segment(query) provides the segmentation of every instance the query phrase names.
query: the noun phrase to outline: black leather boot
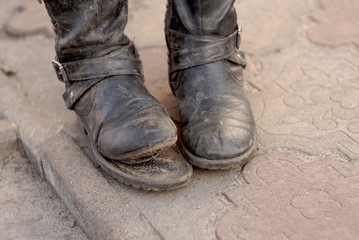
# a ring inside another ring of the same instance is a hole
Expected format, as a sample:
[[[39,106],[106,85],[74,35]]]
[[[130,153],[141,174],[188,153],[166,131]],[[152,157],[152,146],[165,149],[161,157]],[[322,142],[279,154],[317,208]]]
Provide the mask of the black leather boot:
[[[133,44],[124,33],[124,29],[127,23],[127,0],[114,0],[110,1],[102,0],[44,0],[46,7],[53,24],[56,35],[56,43],[55,47],[57,56],[53,63],[58,79],[66,84],[66,90],[63,96],[67,107],[75,111],[81,125],[87,133],[96,162],[114,177],[125,183],[145,189],[160,190],[181,186],[189,180],[191,174],[191,170],[184,161],[165,159],[153,156],[158,152],[171,146],[177,141],[176,128],[163,106],[151,96],[144,85],[142,69],[138,54]]]
[[[223,0],[219,1],[207,0],[169,0],[166,18],[166,38],[169,51],[169,68],[170,74],[169,79],[172,90],[177,98],[181,116],[180,146],[183,154],[189,162],[198,167],[208,169],[224,169],[245,164],[251,156],[255,150],[256,136],[255,124],[249,104],[243,91],[243,70],[246,65],[243,53],[238,52],[240,40],[239,30],[237,26],[237,19],[235,10],[233,6],[235,0]]]

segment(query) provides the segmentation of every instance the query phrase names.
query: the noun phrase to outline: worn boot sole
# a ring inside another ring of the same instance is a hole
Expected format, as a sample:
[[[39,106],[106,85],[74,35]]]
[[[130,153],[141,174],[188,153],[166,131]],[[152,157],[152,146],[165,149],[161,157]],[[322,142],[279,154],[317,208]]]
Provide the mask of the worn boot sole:
[[[120,161],[123,163],[128,164],[135,164],[145,162],[149,155],[150,156],[155,155],[156,153],[168,148],[172,146],[176,143],[177,139],[176,137],[163,142],[161,142],[149,147],[140,149],[140,150],[135,151],[121,155],[121,157],[109,157],[109,158]]]
[[[106,173],[120,182],[138,189],[141,189],[149,191],[160,191],[177,189],[184,187],[189,184],[193,172],[192,167],[181,155],[175,147],[168,147],[155,155],[147,155],[147,157],[143,157],[135,164],[126,164],[122,162],[109,159],[102,156],[98,151],[90,137],[85,133],[86,129],[81,123],[81,120],[78,119],[80,125],[82,125],[83,133],[83,139],[90,150],[85,152],[95,167],[100,167],[105,170]]]
[[[176,141],[177,141],[177,137],[175,137],[165,141],[154,144],[154,145],[131,152],[123,154],[119,156],[107,156],[105,157],[114,160],[119,161],[126,164],[133,164],[142,163],[149,160],[148,157],[154,155],[158,152],[168,148],[174,145],[175,145]],[[86,136],[89,131],[88,131],[86,126],[78,116],[76,116],[77,118],[77,122],[80,129],[83,129]]]
[[[244,166],[247,162],[253,158],[255,150],[256,150],[257,146],[257,138],[255,137],[252,145],[245,151],[238,156],[239,157],[224,159],[208,159],[199,157],[195,155],[188,150],[186,148],[183,144],[182,141],[179,141],[180,148],[183,155],[186,159],[189,162],[194,166],[195,166],[202,169],[215,170],[223,170],[232,168],[236,167],[240,167]]]

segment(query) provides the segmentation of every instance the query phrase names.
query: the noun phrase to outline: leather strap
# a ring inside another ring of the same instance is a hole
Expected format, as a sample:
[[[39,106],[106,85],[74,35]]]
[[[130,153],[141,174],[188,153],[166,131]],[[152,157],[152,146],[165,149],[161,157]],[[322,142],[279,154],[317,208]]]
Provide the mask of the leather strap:
[[[142,66],[133,43],[130,44],[105,56],[71,62],[61,63],[55,59],[52,63],[58,78],[62,82],[66,83],[66,89],[63,98],[68,109],[72,109],[80,97],[90,88],[110,76],[125,75],[134,75],[142,78]]]
[[[52,61],[55,71],[59,80],[69,85],[73,82],[90,80],[91,79],[102,78],[110,76],[123,75],[136,75],[141,76],[142,74],[141,63],[135,55],[136,54],[128,54],[134,51],[130,48],[134,48],[133,44],[131,44],[117,51],[113,52],[108,55],[101,57],[81,60],[72,62],[62,63],[58,62],[56,59]]]
[[[225,38],[211,38],[180,33],[169,29],[170,49],[170,60],[171,72],[213,62],[224,59],[226,59],[235,54],[240,58],[242,56],[238,54],[238,50],[240,42],[240,30],[237,30],[227,37]],[[245,60],[242,61],[245,63]]]

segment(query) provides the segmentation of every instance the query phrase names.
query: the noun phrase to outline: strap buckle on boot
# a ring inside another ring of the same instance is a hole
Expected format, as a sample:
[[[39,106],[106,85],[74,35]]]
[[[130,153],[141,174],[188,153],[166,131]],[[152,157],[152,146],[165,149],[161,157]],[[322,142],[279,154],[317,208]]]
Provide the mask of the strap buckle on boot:
[[[171,72],[196,66],[218,61],[224,59],[228,59],[232,55],[237,53],[239,47],[241,30],[238,27],[233,33],[228,36],[223,38],[219,37],[207,37],[195,35],[186,34],[182,33],[172,30],[168,30],[170,54],[170,70]]]
[[[80,81],[86,81],[92,79],[101,78],[105,78],[110,76],[125,75],[133,75],[142,76],[142,72],[141,63],[136,55],[135,49],[132,43],[127,46],[113,52],[105,56],[85,59],[69,62],[60,63],[56,57],[52,62],[54,68],[59,81],[69,84]]]
[[[63,66],[60,62],[55,59],[53,59],[52,62],[54,68],[57,76],[60,81],[65,83],[68,84],[69,82],[69,80],[65,70]]]
[[[138,54],[132,42],[130,44],[114,51],[104,56],[78,60],[70,62],[59,62],[57,57],[51,62],[55,70],[58,80],[66,84],[66,90],[63,96],[67,107],[71,110],[76,101],[80,98],[85,91],[99,82],[112,76],[127,75],[139,76],[142,80],[143,75],[141,62],[138,58]],[[72,84],[83,80],[83,84]]]
[[[239,26],[237,30],[237,35],[236,44],[236,48],[239,49],[241,41],[242,27]]]

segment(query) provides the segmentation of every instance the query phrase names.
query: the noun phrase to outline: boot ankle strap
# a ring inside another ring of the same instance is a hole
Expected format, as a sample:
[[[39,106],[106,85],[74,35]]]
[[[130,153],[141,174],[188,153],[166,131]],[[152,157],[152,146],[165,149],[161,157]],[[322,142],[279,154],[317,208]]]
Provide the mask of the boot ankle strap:
[[[117,51],[113,52],[106,56],[76,61],[71,62],[61,63],[56,59],[52,60],[52,63],[58,78],[62,82],[66,83],[68,85],[72,82],[83,81],[98,78],[102,78],[111,76],[122,75],[135,75],[142,76],[142,72],[141,63],[138,59],[134,51],[134,46],[131,44]]]
[[[105,56],[71,62],[61,63],[56,59],[52,61],[58,79],[66,84],[66,89],[63,98],[68,109],[72,109],[80,97],[90,88],[110,76],[125,75],[133,75],[138,76],[143,79],[142,66],[138,57],[138,53],[132,43],[124,47]],[[72,84],[77,83],[79,84]]]
[[[211,38],[180,33],[172,30],[168,30],[170,54],[170,70],[171,72],[209,63],[228,58],[235,55],[238,63],[245,66],[245,60],[242,55],[237,52],[240,44],[240,36],[241,30],[238,29],[226,38]]]

